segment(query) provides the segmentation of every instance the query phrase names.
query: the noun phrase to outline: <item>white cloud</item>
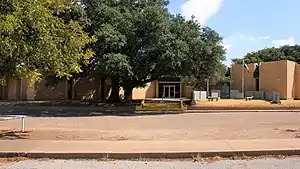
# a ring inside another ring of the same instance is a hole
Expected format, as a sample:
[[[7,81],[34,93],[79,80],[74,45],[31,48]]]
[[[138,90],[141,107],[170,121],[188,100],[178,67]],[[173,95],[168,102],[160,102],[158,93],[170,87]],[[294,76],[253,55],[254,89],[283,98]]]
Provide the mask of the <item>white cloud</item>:
[[[270,39],[270,36],[262,36],[258,38],[261,40],[266,40]]]
[[[218,12],[222,5],[223,0],[187,0],[181,7],[182,15],[186,17],[188,19],[190,19],[193,14],[195,17],[202,25],[206,23],[207,19],[208,20],[214,15]]]
[[[290,38],[283,39],[273,40],[272,43],[275,47],[278,47],[286,45],[295,45],[296,43],[295,38],[293,37],[288,37]]]
[[[237,33],[229,37],[229,39],[233,39],[243,41],[255,41],[259,39],[259,37],[257,37],[247,34],[239,33]]]

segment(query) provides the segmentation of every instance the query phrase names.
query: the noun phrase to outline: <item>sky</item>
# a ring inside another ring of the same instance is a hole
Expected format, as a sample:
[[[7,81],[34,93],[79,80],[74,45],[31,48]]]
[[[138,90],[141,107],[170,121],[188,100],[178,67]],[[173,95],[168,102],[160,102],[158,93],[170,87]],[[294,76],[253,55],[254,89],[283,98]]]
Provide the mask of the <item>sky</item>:
[[[225,64],[230,66],[232,58],[240,58],[247,54],[247,53],[268,47],[277,47],[285,45],[296,45],[298,39],[300,42],[300,24],[299,20],[300,12],[299,8],[300,4],[300,0],[171,0],[168,8],[171,13],[180,13],[188,19],[190,19],[193,14],[201,25],[207,26],[217,31],[223,38],[223,44],[227,51]]]

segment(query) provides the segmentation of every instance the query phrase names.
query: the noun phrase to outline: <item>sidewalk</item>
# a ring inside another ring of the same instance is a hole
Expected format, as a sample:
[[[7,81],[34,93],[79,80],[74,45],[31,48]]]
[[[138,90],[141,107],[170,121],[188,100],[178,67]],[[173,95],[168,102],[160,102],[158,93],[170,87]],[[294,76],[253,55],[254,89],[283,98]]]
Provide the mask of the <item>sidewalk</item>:
[[[241,113],[242,112],[300,112],[300,109],[295,109],[293,110],[294,109],[279,110],[281,109],[277,110],[272,109],[268,110],[263,110],[265,109],[259,110],[233,110],[225,109],[223,110],[185,110],[184,113],[229,113],[233,112],[231,113],[237,112]]]
[[[32,116],[40,116],[46,112],[47,112],[46,116],[86,116],[109,115],[116,115],[120,114],[137,115],[145,115],[166,114],[170,114],[193,113],[230,113],[253,112],[300,112],[300,109],[283,109],[285,108],[277,109],[249,109],[227,108],[221,109],[217,107],[214,109],[197,109],[191,108],[187,110],[169,111],[134,111],[134,107],[78,107],[64,106],[66,107],[56,106],[27,106],[29,107],[23,106],[5,106],[0,108],[0,115],[16,114],[20,114]],[[60,115],[61,113],[66,115]]]
[[[219,156],[226,157],[237,155],[255,156],[268,155],[300,155],[300,141],[297,139],[271,139],[269,140],[198,140],[176,141],[62,141],[40,140],[4,140],[0,141],[0,157],[14,157],[19,156],[31,158],[106,158],[121,159],[144,158],[191,158],[196,156],[207,157]]]
[[[146,114],[144,115],[150,114],[148,115],[155,114],[175,114],[188,113],[186,114],[193,113],[242,113],[249,112],[253,113],[264,112],[276,112],[280,113],[285,112],[300,112],[300,109],[290,110],[286,109],[288,110],[233,110],[225,109],[223,110],[190,110],[172,111],[135,111],[136,114]]]

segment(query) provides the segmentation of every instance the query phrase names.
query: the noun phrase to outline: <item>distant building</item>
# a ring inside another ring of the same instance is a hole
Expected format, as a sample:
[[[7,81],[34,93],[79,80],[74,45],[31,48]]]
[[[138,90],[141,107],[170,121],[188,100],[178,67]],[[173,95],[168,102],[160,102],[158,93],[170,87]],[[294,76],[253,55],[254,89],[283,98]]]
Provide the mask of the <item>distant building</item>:
[[[254,91],[279,92],[281,99],[300,99],[300,65],[292,61],[286,60],[278,61],[247,64],[248,69],[244,69],[244,91]],[[231,90],[240,90],[241,92],[242,86],[242,64],[234,64],[231,69]]]

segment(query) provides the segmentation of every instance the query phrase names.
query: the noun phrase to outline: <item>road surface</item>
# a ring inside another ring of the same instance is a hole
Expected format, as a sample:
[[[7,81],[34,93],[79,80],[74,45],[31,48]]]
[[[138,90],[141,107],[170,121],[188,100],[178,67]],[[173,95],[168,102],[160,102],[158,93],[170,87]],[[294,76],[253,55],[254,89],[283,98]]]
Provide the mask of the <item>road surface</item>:
[[[48,160],[44,161],[38,160],[32,160],[16,162],[4,163],[0,163],[0,168],[7,169],[159,169],[221,169],[282,169],[300,169],[300,158],[296,158],[276,159],[268,158],[270,159],[261,159],[245,161],[241,160],[226,160],[210,163],[186,161],[147,161],[149,162],[141,161],[140,162],[134,161],[111,161],[105,162],[93,160]]]
[[[13,135],[10,130],[20,130],[20,120],[4,121],[0,122],[0,139],[19,139],[42,140],[94,140],[117,141],[131,140],[138,141],[151,141],[194,140],[226,140],[265,139],[291,139],[300,137],[300,112],[237,112],[233,113],[221,113],[199,114],[156,115],[128,116],[105,116],[83,117],[29,117],[25,119],[26,128],[28,132],[22,135]]]

